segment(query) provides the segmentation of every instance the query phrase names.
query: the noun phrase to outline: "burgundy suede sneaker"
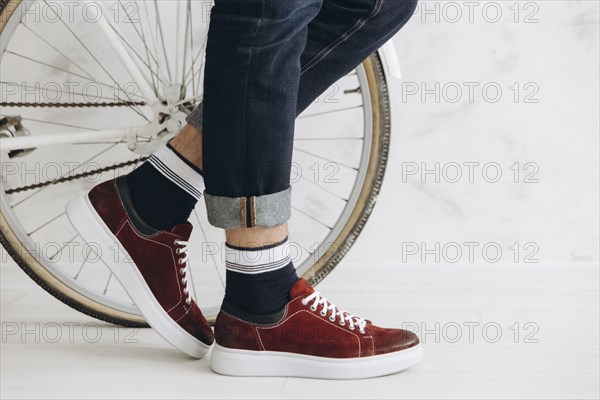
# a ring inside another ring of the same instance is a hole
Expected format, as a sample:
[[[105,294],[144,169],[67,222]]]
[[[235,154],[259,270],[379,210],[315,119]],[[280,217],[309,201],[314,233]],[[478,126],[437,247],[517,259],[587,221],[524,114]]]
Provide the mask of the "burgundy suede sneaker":
[[[220,374],[240,376],[288,376],[333,379],[355,379],[375,377],[395,373],[413,366],[423,358],[423,351],[417,336],[409,331],[398,329],[386,329],[375,326],[369,321],[352,315],[338,308],[313,289],[306,280],[300,279],[291,289],[289,303],[279,312],[269,315],[251,315],[234,306],[224,303],[215,323],[216,345],[211,355],[211,369]]]
[[[133,209],[126,179],[122,177],[98,185],[87,195],[73,201],[67,205],[67,214],[71,222],[86,242],[95,244],[101,258],[124,288],[152,328],[176,348],[193,357],[202,358],[209,350],[214,341],[214,336],[210,326],[192,297],[188,287],[188,277],[187,248],[192,229],[191,224],[178,225],[169,232],[156,230],[144,223]]]

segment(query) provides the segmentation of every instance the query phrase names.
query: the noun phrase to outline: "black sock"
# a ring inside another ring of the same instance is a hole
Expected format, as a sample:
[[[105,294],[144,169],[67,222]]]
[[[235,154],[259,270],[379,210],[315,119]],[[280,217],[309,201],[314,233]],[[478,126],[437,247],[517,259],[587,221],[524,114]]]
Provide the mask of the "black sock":
[[[173,227],[187,221],[201,196],[204,189],[204,182],[200,170],[182,157],[169,145],[153,154],[153,155],[137,169],[127,175],[127,182],[132,196],[133,206],[144,222],[157,229],[170,231]]]
[[[227,245],[226,264],[226,282],[225,301],[253,314],[268,314],[282,309],[290,300],[289,293],[292,286],[297,282],[298,278],[293,264],[290,259],[288,252],[288,244],[287,240],[270,246],[258,248],[241,248]]]

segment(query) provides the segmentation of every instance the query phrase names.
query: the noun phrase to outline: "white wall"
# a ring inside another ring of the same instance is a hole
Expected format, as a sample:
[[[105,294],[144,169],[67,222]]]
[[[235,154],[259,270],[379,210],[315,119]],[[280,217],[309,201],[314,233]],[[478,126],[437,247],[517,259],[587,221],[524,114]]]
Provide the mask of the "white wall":
[[[470,23],[469,8],[462,2],[429,2],[421,2],[415,16],[394,40],[400,55],[405,83],[395,83],[393,146],[384,188],[372,217],[346,262],[400,262],[403,248],[411,251],[411,242],[419,243],[416,255],[403,254],[407,262],[421,263],[422,244],[431,249],[439,241],[442,262],[455,258],[456,246],[446,244],[456,242],[464,252],[458,263],[470,263],[466,242],[475,242],[475,259],[486,263],[481,251],[484,243],[496,243],[504,250],[501,262],[514,263],[515,251],[508,248],[515,242],[520,242],[521,251],[516,258],[522,264],[526,255],[539,249],[533,258],[543,263],[598,262],[598,227],[599,71],[599,3],[591,1],[543,1],[518,3],[519,22],[515,22],[514,2],[484,2],[474,6]],[[426,168],[447,167],[438,184],[433,174],[427,175],[424,183],[421,174],[408,176],[402,170],[426,162]],[[487,183],[482,174],[482,166],[491,162],[486,179],[494,179],[494,166],[500,166],[503,175],[498,183]],[[437,103],[433,93],[421,98],[421,83],[434,90],[436,81],[440,83],[440,99]],[[480,162],[475,169],[474,182],[469,182],[467,162]],[[451,163],[462,165],[463,178],[457,183],[447,182],[455,178],[456,170]],[[538,183],[524,183],[525,176],[537,168]],[[525,103],[523,97],[536,88],[540,89],[532,98],[538,103]],[[514,183],[513,163],[519,163],[521,171],[518,183]],[[512,84],[519,84],[521,99],[515,103]],[[476,84],[473,101],[469,100],[469,90],[465,82]],[[453,104],[456,86],[462,87],[462,98]],[[494,104],[494,87],[502,88],[502,97]],[[497,7],[503,12],[500,21],[493,23]],[[488,100],[484,98],[482,87],[489,83]],[[494,245],[486,256],[495,258]],[[434,255],[428,255],[427,263],[435,262]],[[463,16],[455,23],[458,9]],[[416,87],[420,93],[412,95]]]

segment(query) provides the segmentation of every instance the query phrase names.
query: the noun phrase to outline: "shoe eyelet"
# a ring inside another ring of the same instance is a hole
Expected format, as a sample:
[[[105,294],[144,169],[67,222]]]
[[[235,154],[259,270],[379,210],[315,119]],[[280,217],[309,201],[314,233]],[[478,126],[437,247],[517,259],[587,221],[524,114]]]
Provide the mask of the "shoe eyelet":
[[[181,278],[181,283],[184,284],[186,284],[186,281],[184,277],[182,280]]]
[[[336,319],[335,316],[330,316],[329,320],[332,322],[335,322]]]
[[[191,305],[191,300],[186,300],[186,304],[189,305]]]
[[[183,293],[187,295],[188,294],[188,290],[187,287],[183,289]]]
[[[320,314],[323,318],[324,317],[328,314],[325,312],[320,312]]]
[[[179,273],[181,274],[179,275],[183,275],[185,274],[185,270],[184,268],[180,268]]]
[[[349,327],[350,330],[353,331],[355,330],[355,326],[353,326]]]
[[[347,323],[343,320],[341,320],[339,324],[341,325],[339,326],[345,326],[346,324]]]
[[[361,334],[365,334],[365,330],[359,330],[360,335]]]
[[[179,248],[178,247],[175,251],[176,254],[180,255],[181,253],[181,249]]]
[[[313,312],[317,311],[317,307],[315,307],[311,306],[310,308]]]
[[[183,265],[182,259],[178,259],[177,263],[179,264],[177,265]]]

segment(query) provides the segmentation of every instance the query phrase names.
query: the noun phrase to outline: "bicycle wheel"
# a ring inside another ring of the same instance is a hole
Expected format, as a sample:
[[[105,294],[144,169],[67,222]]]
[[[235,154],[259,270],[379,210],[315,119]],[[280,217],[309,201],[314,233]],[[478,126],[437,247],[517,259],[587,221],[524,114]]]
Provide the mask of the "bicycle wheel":
[[[93,244],[85,244],[68,222],[63,209],[69,200],[86,192],[100,182],[128,172],[179,130],[186,116],[201,99],[204,50],[210,3],[190,1],[123,1],[88,3],[0,0],[0,83],[2,87],[0,131],[0,154],[2,165],[0,196],[0,242],[19,266],[46,291],[73,308],[102,320],[130,326],[145,326],[144,320],[111,273],[95,256]],[[375,204],[385,170],[390,138],[390,112],[386,78],[377,52],[356,69],[331,87],[297,119],[292,180],[294,196],[290,233],[293,257],[299,275],[317,285],[344,257],[360,233]],[[209,320],[216,316],[224,291],[224,234],[208,224],[203,204],[199,204],[191,219],[195,229],[192,238],[191,265],[193,294]],[[327,125],[327,135],[318,129]]]

